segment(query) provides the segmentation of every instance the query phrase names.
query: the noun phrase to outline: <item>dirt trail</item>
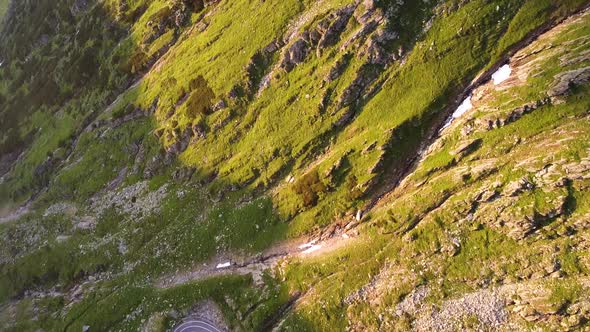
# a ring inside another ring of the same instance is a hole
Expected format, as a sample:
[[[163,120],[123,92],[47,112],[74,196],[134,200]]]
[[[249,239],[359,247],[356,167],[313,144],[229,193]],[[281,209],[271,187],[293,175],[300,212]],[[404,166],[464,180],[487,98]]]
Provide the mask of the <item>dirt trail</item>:
[[[37,197],[46,192],[47,188],[44,188],[32,196],[29,200],[21,206],[17,208],[0,208],[0,224],[11,222],[16,220],[20,218],[30,212],[31,208]]]
[[[0,224],[7,223],[18,219],[29,212],[31,201],[29,201],[29,202],[22,206],[11,212],[10,213],[8,209],[1,209],[0,211],[0,215],[6,214],[4,216],[0,217]]]
[[[164,276],[155,282],[156,288],[169,288],[184,284],[189,282],[201,280],[219,276],[235,274],[240,275],[252,274],[255,284],[262,284],[262,274],[265,270],[273,268],[281,261],[291,258],[308,258],[315,257],[332,252],[337,249],[354,242],[354,238],[346,235],[332,237],[321,241],[317,239],[302,239],[292,240],[278,244],[268,249],[257,255],[243,257],[236,255],[219,255],[208,262],[195,266],[192,270],[173,275]]]

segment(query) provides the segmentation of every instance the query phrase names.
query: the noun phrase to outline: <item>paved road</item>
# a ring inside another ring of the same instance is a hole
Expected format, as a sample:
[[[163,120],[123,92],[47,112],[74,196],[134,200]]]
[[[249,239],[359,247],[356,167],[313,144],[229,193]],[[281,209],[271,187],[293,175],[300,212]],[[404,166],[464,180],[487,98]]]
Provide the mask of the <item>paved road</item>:
[[[174,328],[174,332],[223,332],[221,330],[210,323],[202,320],[190,320],[186,321]]]

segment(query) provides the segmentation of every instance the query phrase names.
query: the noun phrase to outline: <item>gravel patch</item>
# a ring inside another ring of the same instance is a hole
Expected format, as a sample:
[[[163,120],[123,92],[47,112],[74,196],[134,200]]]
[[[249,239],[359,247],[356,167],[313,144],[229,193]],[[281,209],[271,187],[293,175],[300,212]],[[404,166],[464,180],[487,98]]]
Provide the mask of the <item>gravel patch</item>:
[[[117,191],[111,191],[100,197],[92,199],[91,206],[91,210],[99,217],[104,214],[107,210],[114,208],[118,213],[127,214],[133,219],[137,219],[155,212],[159,211],[161,201],[167,196],[167,183],[155,191],[149,191],[149,185],[148,181],[142,181]]]
[[[497,291],[483,290],[466,295],[460,298],[446,301],[441,305],[440,309],[435,309],[417,319],[414,326],[416,331],[456,331],[462,319],[476,317],[480,325],[487,327],[496,328],[502,325],[507,319],[507,313],[505,309],[505,301]]]
[[[64,202],[60,202],[52,205],[47,208],[42,216],[46,217],[63,214],[68,214],[73,215],[76,213],[77,209],[75,205],[71,203]]]
[[[424,286],[420,286],[406,296],[396,307],[396,314],[401,317],[405,313],[413,315],[420,310],[423,304],[425,298],[430,291],[428,287]]]

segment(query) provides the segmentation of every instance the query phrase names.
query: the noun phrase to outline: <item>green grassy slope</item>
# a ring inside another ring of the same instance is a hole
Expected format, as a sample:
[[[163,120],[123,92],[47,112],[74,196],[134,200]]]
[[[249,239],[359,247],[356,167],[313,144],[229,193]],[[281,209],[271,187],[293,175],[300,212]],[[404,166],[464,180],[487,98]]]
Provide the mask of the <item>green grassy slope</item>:
[[[6,14],[7,13],[10,1],[11,0],[4,0],[0,1],[0,20],[3,19]]]
[[[576,222],[588,216],[586,179],[557,180],[587,160],[588,88],[582,84],[553,99],[545,98],[559,74],[587,67],[587,15],[517,53],[510,61],[525,74],[513,75],[504,89],[487,85],[475,91],[473,113],[450,128],[400,186],[395,186],[475,78],[502,63],[528,39],[587,5],[583,0],[512,1],[355,1],[349,0],[283,1],[88,1],[88,7],[78,8],[79,1],[62,0],[18,3],[18,11],[30,14],[7,18],[0,44],[6,64],[0,68],[0,217],[14,216],[0,225],[0,236],[6,250],[0,253],[0,293],[2,330],[79,330],[86,325],[99,330],[139,330],[149,319],[162,318],[160,329],[173,327],[201,299],[214,299],[234,330],[259,330],[278,325],[284,330],[407,329],[425,317],[425,312],[397,315],[394,308],[418,286],[428,287],[427,304],[437,305],[489,286],[528,282],[550,262],[558,261],[563,278],[547,285],[565,310],[587,296],[585,288],[570,289],[588,270],[587,258],[581,251],[586,230]],[[162,278],[223,259],[255,256],[282,241],[319,234],[344,224],[381,197],[376,206],[367,212],[352,244],[313,258],[292,257],[264,274],[262,284],[250,276],[224,276],[195,281],[165,290],[153,286]],[[525,181],[518,194],[482,201],[516,186]],[[283,65],[298,52],[305,55],[291,69]],[[334,33],[321,48],[314,34],[326,36],[328,30]],[[479,324],[479,318],[459,316],[460,324]],[[544,179],[541,171],[554,166],[556,173]],[[515,109],[527,104],[526,114],[512,115]],[[28,213],[16,214],[18,206],[26,206]],[[31,21],[44,23],[29,29]],[[486,263],[473,269],[473,261]],[[550,330],[554,321],[542,322]],[[72,296],[80,286],[82,296]]]
[[[585,41],[575,46],[566,41],[587,39],[587,16],[517,54],[525,63],[515,69],[522,75],[531,69],[528,64],[537,64],[524,81],[515,78],[496,89],[491,83],[474,93],[483,95],[471,112],[448,129],[440,140],[405,182],[377,206],[358,240],[344,249],[314,260],[295,260],[285,275],[291,286],[306,292],[306,299],[284,324],[285,329],[296,330],[311,326],[326,330],[346,328],[377,330],[407,330],[427,314],[428,310],[402,315],[397,314],[395,306],[417,287],[427,287],[429,292],[422,305],[437,308],[447,299],[460,299],[482,288],[501,288],[517,284],[524,289],[511,295],[542,315],[556,315],[555,307],[563,306],[557,315],[567,315],[569,305],[586,303],[590,291],[585,280],[589,259],[585,246],[588,229],[587,179],[567,169],[588,158],[588,86],[575,88],[566,98],[539,107],[498,129],[487,129],[489,118],[503,118],[522,105],[547,99],[547,93],[560,73],[585,67],[589,61],[583,57],[564,67],[564,59],[574,59],[590,46]],[[561,329],[556,319],[523,319],[508,306],[509,314],[523,329],[532,326],[553,329]],[[458,328],[475,328],[482,322],[459,310],[447,320],[457,319]],[[510,185],[522,178],[533,180],[535,188],[506,198]],[[481,140],[481,144],[466,155],[453,153],[467,141]],[[548,292],[533,301],[526,297],[527,287],[547,287]],[[540,51],[547,45],[557,46],[555,51]],[[555,188],[564,177],[568,179],[562,189]],[[532,232],[524,239],[520,239],[522,229]],[[544,173],[548,164],[553,166],[550,172]],[[545,268],[557,264],[557,270]],[[496,193],[485,197],[490,189]]]

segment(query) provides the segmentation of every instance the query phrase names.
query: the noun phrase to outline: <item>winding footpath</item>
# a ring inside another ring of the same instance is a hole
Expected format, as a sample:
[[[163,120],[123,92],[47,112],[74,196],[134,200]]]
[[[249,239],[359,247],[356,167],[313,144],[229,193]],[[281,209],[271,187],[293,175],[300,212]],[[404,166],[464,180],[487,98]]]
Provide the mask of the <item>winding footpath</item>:
[[[191,270],[164,276],[155,281],[154,286],[160,289],[170,288],[191,282],[230,274],[239,275],[244,275],[251,274],[255,284],[262,284],[263,280],[262,278],[263,272],[276,266],[280,261],[290,258],[301,258],[303,259],[331,252],[354,242],[356,236],[348,235],[344,230],[340,230],[329,237],[302,240],[302,239],[288,241],[276,245],[255,256],[241,257],[235,257],[227,256],[214,258],[210,261]]]

